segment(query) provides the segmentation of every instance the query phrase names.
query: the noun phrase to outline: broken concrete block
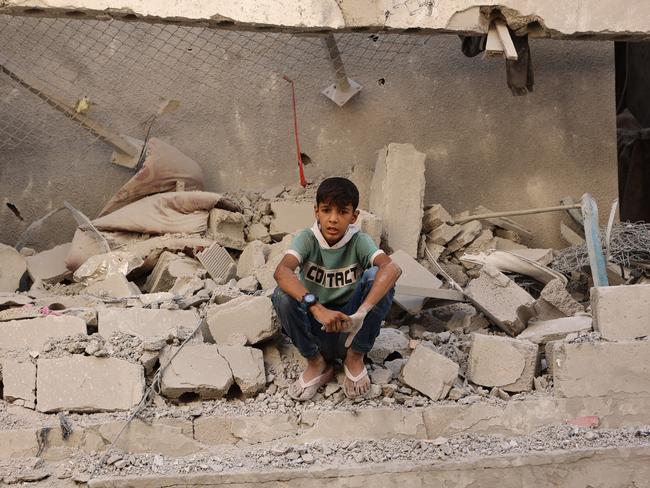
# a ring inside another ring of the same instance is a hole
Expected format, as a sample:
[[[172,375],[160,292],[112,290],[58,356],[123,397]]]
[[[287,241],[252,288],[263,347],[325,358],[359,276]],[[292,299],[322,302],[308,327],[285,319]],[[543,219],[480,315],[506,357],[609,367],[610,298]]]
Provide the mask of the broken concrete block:
[[[271,246],[260,241],[254,241],[248,244],[247,244],[242,253],[237,264],[237,276],[241,278],[254,275],[257,270],[263,267],[266,263],[267,258],[271,250]]]
[[[411,314],[417,313],[421,311],[427,291],[440,289],[442,283],[439,279],[420,264],[403,250],[398,250],[391,255],[391,259],[400,267],[402,273],[396,284],[396,293],[394,298],[395,302]],[[418,296],[418,292],[423,294]]]
[[[27,265],[24,257],[17,251],[13,247],[0,243],[0,263],[3,263],[0,267],[0,292],[5,292],[14,293],[19,287],[21,278],[27,269]]]
[[[225,396],[233,383],[232,373],[227,361],[219,352],[217,346],[212,344],[187,344],[174,358],[170,365],[164,371],[161,381],[161,389],[164,396],[171,398],[179,398],[185,394],[193,394],[202,399],[217,399]],[[168,347],[163,350],[160,359],[162,365],[166,364],[177,351],[178,347]]]
[[[419,239],[421,231],[423,214],[422,209],[425,185],[425,163],[426,155],[416,150],[413,145],[392,143],[380,150],[371,184],[370,201],[369,211],[383,219],[383,234],[388,244],[393,250],[402,249],[413,257],[417,257]]]
[[[512,392],[531,391],[533,387],[533,380],[536,371],[538,354],[538,345],[524,340],[474,333],[472,337],[472,343],[470,348],[468,366],[468,379],[476,384],[487,387],[498,387],[505,391]]]
[[[102,358],[77,355],[68,357],[49,359],[39,359],[37,365],[37,410],[44,412],[68,411],[73,412],[87,412],[128,410],[138,404],[144,392],[145,384],[144,373],[142,365],[115,358]]]
[[[173,335],[180,328],[192,331],[197,327],[199,319],[198,314],[193,310],[175,310],[135,308],[103,308],[98,310],[98,333],[106,339],[110,338],[115,332],[120,331],[135,335],[146,341],[169,337],[170,331]],[[201,340],[199,331],[197,335],[197,340]]]
[[[182,257],[170,252],[164,251],[160,256],[156,265],[143,286],[144,290],[150,293],[155,293],[168,291],[174,286],[176,279],[180,277],[195,276],[199,271],[203,269],[200,263],[196,260],[186,257]]]
[[[83,334],[87,333],[86,323],[80,318],[69,316],[58,316],[50,315],[37,318],[22,320],[17,320],[6,322],[0,324],[0,349],[9,350],[17,350],[26,348],[32,351],[40,351],[49,338],[63,337],[71,335]]]
[[[22,362],[11,359],[6,359],[2,361],[2,371],[3,397],[6,401],[29,408],[34,409],[36,400],[36,365],[28,361]]]
[[[245,246],[244,231],[245,222],[242,214],[221,209],[214,208],[209,212],[208,227],[208,235],[214,239],[219,244],[224,247],[238,250],[242,250]]]
[[[494,246],[496,250],[510,251],[523,250],[528,249],[527,246],[505,239],[498,237],[494,237],[494,242],[495,246]]]
[[[33,282],[40,281],[51,284],[58,283],[71,274],[66,265],[65,260],[71,248],[71,243],[66,243],[26,258],[27,266],[27,270]]]
[[[422,393],[433,400],[440,400],[446,397],[451,387],[457,379],[459,371],[459,365],[442,355],[422,345],[416,347],[408,361],[402,370],[401,375],[404,383]]]
[[[428,238],[426,241],[426,248],[431,256],[437,262],[443,252],[445,252],[445,247],[428,241]]]
[[[368,357],[374,362],[379,364],[383,363],[386,358],[393,353],[398,353],[403,358],[408,356],[411,351],[409,347],[409,337],[398,329],[390,328],[381,328],[379,335],[376,339],[372,350],[368,353]]]
[[[427,241],[441,246],[445,246],[449,242],[456,236],[461,232],[461,225],[455,225],[451,226],[446,224],[443,224],[427,234]]]
[[[254,293],[259,288],[259,283],[257,279],[253,276],[248,276],[241,279],[237,282],[237,288],[241,291],[247,293]]]
[[[625,285],[622,286],[595,287],[591,289],[591,305],[594,322],[594,329],[599,331],[604,338],[611,339],[634,338],[644,336],[650,336],[650,285]]]
[[[578,315],[570,317],[564,317],[546,321],[530,322],[525,330],[517,336],[517,339],[528,340],[536,344],[545,344],[548,342],[563,339],[569,334],[588,330],[592,329],[592,318],[586,315]]]
[[[123,298],[141,294],[141,292],[135,284],[131,282],[122,274],[117,272],[108,274],[104,279],[96,281],[85,288],[84,292],[87,294],[103,297],[118,298]]]
[[[521,306],[530,305],[535,301],[533,297],[505,275],[488,264],[481,269],[479,277],[471,281],[465,289],[465,293],[478,308],[496,325],[507,333],[514,336],[522,332],[525,326],[517,315],[517,309]]]
[[[234,299],[224,304],[210,307],[207,312],[207,323],[212,336],[217,344],[224,344],[230,335],[238,332],[243,334],[248,338],[248,343],[252,345],[272,337],[277,331],[276,325],[273,323],[272,316],[273,307],[270,299],[262,296],[258,297],[243,296]]]
[[[521,241],[521,237],[515,231],[503,229],[501,228],[495,228],[494,233],[496,236],[505,239],[518,243],[522,242]]]
[[[267,228],[264,224],[260,223],[254,223],[248,227],[247,242],[251,242],[257,240],[261,241],[265,243],[270,243],[272,240]]]
[[[435,204],[424,211],[422,222],[422,230],[424,233],[428,233],[448,222],[452,221],[451,215],[439,204]]]
[[[262,350],[250,347],[238,345],[218,345],[218,352],[225,358],[229,365],[235,382],[242,392],[245,397],[251,397],[264,390],[266,383],[266,377]]]
[[[196,257],[217,284],[223,284],[236,277],[236,263],[224,247],[215,242],[212,246],[196,254]]]
[[[359,192],[359,208],[368,208],[370,192],[370,186],[374,172],[372,168],[356,164],[352,168],[349,178],[355,185]]]
[[[552,249],[523,248],[525,249],[513,249],[510,251],[511,253],[529,260],[533,261],[542,265],[547,266],[551,264],[554,258]]]
[[[271,222],[270,231],[271,237],[277,241],[281,239],[286,235],[312,226],[315,220],[314,204],[310,201],[305,201],[299,202],[287,200],[288,201],[277,201],[271,203],[271,207],[274,217]]]
[[[294,238],[295,234],[288,234],[279,242],[275,243],[271,245],[270,251],[267,257],[267,262],[279,255],[284,255],[286,250],[290,248]]]
[[[263,290],[267,290],[275,288],[277,284],[275,280],[274,275],[276,269],[278,265],[285,255],[279,254],[268,258],[267,263],[263,267],[259,268],[255,271],[255,276],[259,282]]]
[[[554,391],[559,397],[612,397],[630,395],[650,395],[650,341],[593,342],[575,343],[553,342],[552,365]]]
[[[547,283],[541,292],[540,297],[555,307],[568,317],[585,311],[584,307],[573,298],[566,289],[564,283],[559,279],[554,279]]]
[[[483,231],[480,221],[471,221],[461,225],[460,231],[446,246],[448,251],[453,253],[472,243],[479,235]]]
[[[382,230],[382,220],[381,218],[363,210],[359,209],[359,215],[355,224],[360,228],[361,232],[368,234],[373,240],[378,247],[380,245]]]

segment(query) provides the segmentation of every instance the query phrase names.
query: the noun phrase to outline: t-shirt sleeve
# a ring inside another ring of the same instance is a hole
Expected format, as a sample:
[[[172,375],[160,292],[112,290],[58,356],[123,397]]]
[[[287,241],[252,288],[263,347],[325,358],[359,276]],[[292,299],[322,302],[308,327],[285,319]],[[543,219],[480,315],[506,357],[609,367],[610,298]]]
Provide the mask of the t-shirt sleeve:
[[[311,231],[309,229],[305,229],[298,233],[293,239],[289,248],[285,253],[292,255],[298,259],[301,266],[304,261],[308,256],[311,248],[311,242],[310,235]]]
[[[379,254],[384,252],[377,247],[377,246],[370,236],[364,233],[359,233],[356,242],[356,251],[359,262],[364,269],[370,268],[375,258]]]

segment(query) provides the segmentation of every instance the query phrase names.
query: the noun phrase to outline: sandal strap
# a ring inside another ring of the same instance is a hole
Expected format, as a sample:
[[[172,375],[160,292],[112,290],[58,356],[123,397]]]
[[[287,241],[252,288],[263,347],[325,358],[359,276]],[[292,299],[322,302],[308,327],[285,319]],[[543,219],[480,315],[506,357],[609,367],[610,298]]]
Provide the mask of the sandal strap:
[[[330,373],[330,369],[328,368],[325,372],[318,376],[307,382],[305,382],[303,375],[303,373],[301,373],[298,379],[300,386],[304,389],[308,388],[320,383],[324,377]]]
[[[364,365],[364,368],[360,374],[356,376],[353,376],[348,369],[346,365],[344,365],[344,371],[347,378],[354,383],[356,383],[368,375],[367,369],[366,369]]]

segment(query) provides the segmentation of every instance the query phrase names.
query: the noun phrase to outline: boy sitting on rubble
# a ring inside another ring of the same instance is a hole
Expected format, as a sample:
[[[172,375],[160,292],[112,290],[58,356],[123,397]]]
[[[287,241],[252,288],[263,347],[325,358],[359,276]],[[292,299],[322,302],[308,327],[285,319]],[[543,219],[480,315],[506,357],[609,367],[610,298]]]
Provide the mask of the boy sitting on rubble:
[[[345,380],[343,387],[345,393],[350,399],[364,394],[370,389],[370,380],[364,364],[364,357],[372,348],[380,330],[381,322],[388,313],[394,294],[394,285],[401,273],[400,269],[374,242],[370,236],[361,232],[355,224],[358,214],[359,192],[355,185],[345,178],[333,177],[323,181],[317,190],[315,210],[316,221],[313,226],[298,233],[275,271],[274,277],[278,284],[272,298],[274,307],[285,332],[308,362],[307,368],[289,388],[289,395],[296,400],[305,401],[313,397],[319,388],[332,380],[334,373],[332,364],[337,358],[344,359]],[[300,280],[294,272],[300,265]]]

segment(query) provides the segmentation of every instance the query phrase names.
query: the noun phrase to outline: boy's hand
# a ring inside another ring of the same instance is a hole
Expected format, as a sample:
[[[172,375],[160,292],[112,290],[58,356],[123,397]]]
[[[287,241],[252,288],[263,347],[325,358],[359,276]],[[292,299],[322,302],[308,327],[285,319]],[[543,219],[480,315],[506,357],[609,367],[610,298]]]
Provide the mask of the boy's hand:
[[[356,313],[350,316],[349,330],[348,331],[349,333],[345,343],[345,347],[348,348],[351,346],[353,340],[357,333],[362,327],[365,319],[372,307],[362,305],[357,311]]]
[[[322,324],[322,329],[328,332],[343,332],[349,325],[350,317],[341,312],[331,310],[320,304],[317,304],[311,307],[310,311],[317,321]]]

